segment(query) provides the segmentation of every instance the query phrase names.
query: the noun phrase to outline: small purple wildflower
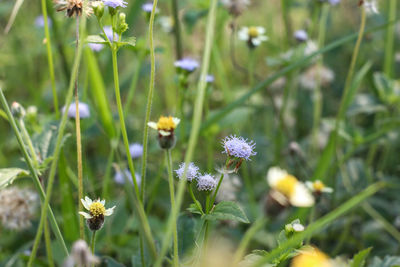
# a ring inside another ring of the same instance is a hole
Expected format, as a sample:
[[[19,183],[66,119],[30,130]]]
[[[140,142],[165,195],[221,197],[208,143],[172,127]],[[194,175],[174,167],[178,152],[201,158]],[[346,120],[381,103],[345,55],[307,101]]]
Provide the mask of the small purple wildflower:
[[[103,0],[105,6],[110,6],[108,7],[115,8],[120,7],[125,8],[127,6],[127,2],[126,2],[122,0]]]
[[[106,26],[102,29],[104,29],[104,33],[105,33],[107,37],[111,42],[114,41],[113,31],[111,26]],[[118,34],[115,33],[115,38],[118,40],[119,37]]]
[[[79,114],[81,119],[88,118],[90,117],[90,111],[89,106],[85,103],[79,102],[78,106],[79,108]],[[68,117],[71,118],[75,118],[76,114],[76,104],[72,102],[68,109]],[[66,108],[65,109],[65,105],[62,109],[62,113],[64,113]]]
[[[222,143],[225,150],[222,152],[231,156],[242,159],[249,160],[251,156],[256,155],[256,153],[254,150],[255,146],[255,142],[253,141],[248,142],[247,140],[242,137],[236,137],[236,135],[232,135],[225,138]]]
[[[43,15],[41,15],[35,18],[35,23],[34,21],[35,26],[39,28],[43,28],[44,26],[44,19]],[[52,22],[50,18],[47,19],[48,23],[49,28],[50,27],[52,26]]]
[[[138,158],[142,156],[143,154],[143,146],[141,144],[137,143],[134,143],[129,146],[129,148],[130,154],[133,159],[136,158]]]
[[[196,70],[199,66],[198,60],[197,62],[196,60],[189,58],[186,58],[182,59],[175,61],[174,66],[179,69],[189,71],[187,72],[192,72]]]
[[[192,162],[190,162],[186,173],[186,178],[188,182],[192,182],[192,181],[197,179],[199,175],[199,168]],[[180,180],[181,179],[182,179],[185,167],[185,163],[181,163],[179,167],[179,169],[175,170],[175,172]]]
[[[209,83],[213,83],[215,79],[213,75],[208,74],[206,77],[206,82]]]
[[[199,176],[197,182],[197,189],[200,191],[211,191],[216,187],[217,183],[213,176],[211,174],[207,174],[206,172],[206,174]]]
[[[327,2],[331,5],[333,6],[337,5],[342,1],[340,0],[320,0],[320,2]]]
[[[308,37],[308,35],[306,31],[304,30],[298,30],[294,33],[294,37],[297,41],[302,42],[303,42],[307,41]]]
[[[152,2],[150,3],[144,3],[141,7],[143,11],[147,13],[151,13],[153,8],[153,4]],[[157,14],[159,10],[158,9],[157,7],[155,11]]]
[[[125,184],[127,178],[131,184],[133,184],[132,177],[132,176],[129,170],[128,169],[124,169],[124,171],[118,171],[115,173],[114,180],[116,183],[121,185]],[[140,174],[136,173],[135,174],[135,175],[138,186],[140,186],[141,182],[141,178]]]
[[[88,45],[92,51],[97,52],[101,51],[104,47],[104,45],[103,44],[95,43],[89,43]]]

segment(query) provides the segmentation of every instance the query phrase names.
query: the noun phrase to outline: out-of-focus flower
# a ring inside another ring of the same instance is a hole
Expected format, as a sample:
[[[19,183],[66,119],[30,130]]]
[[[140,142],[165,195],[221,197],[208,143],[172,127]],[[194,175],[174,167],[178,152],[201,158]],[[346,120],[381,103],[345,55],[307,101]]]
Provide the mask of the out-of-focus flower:
[[[320,0],[320,2],[326,2],[333,6],[337,5],[342,1],[340,0]]]
[[[211,191],[216,187],[217,183],[214,177],[210,174],[206,174],[199,176],[197,180],[197,189],[200,191],[206,191],[210,192]]]
[[[79,102],[78,106],[79,110],[79,114],[81,119],[88,118],[90,117],[90,111],[89,106],[85,103]],[[76,116],[76,105],[75,103],[71,103],[67,111],[68,117],[71,118],[75,118]],[[62,113],[64,113],[66,109],[65,106],[62,109]]]
[[[73,243],[71,253],[65,261],[63,265],[63,267],[72,267],[76,266],[81,267],[87,267],[100,263],[100,262],[99,258],[92,254],[92,253],[86,242],[83,240],[77,240],[77,241]]]
[[[225,153],[230,156],[241,159],[250,160],[250,157],[255,155],[258,154],[254,151],[255,147],[255,142],[253,141],[247,141],[249,140],[242,138],[244,137],[238,137],[234,135],[229,136],[222,140],[222,142],[224,149],[223,153]]]
[[[95,231],[100,230],[103,225],[104,221],[104,217],[112,215],[115,207],[115,206],[111,207],[113,208],[105,209],[105,200],[102,200],[98,199],[94,201],[93,201],[88,197],[86,195],[85,199],[81,199],[81,201],[85,209],[89,211],[89,213],[81,211],[78,213],[81,215],[87,220],[87,224],[90,230]]]
[[[114,8],[120,7],[125,8],[127,6],[127,2],[126,2],[122,0],[103,0],[105,6],[106,6],[116,9]]]
[[[319,66],[321,65],[316,64],[305,71],[300,77],[300,84],[303,88],[312,90],[316,88],[319,82],[321,86],[326,86],[328,85],[334,80],[335,76],[334,72],[330,69],[324,66]]]
[[[170,16],[161,16],[160,18],[159,16],[158,22],[160,25],[163,31],[167,33],[171,33],[173,31],[174,25],[174,21],[172,17]]]
[[[26,111],[22,105],[17,102],[13,102],[11,106],[11,111],[12,115],[19,119],[24,118],[26,115]]]
[[[139,143],[134,143],[129,146],[129,148],[130,154],[133,159],[141,157],[143,154],[143,145]]]
[[[307,56],[309,56],[314,53],[318,50],[318,46],[316,42],[312,40],[308,40],[305,47],[304,51],[304,55]]]
[[[237,200],[237,193],[241,187],[243,185],[242,184],[238,175],[234,174],[224,173],[224,177],[222,181],[216,197],[217,202],[226,201],[233,201]]]
[[[302,207],[308,207],[314,205],[314,198],[305,185],[292,175],[289,174],[284,170],[278,167],[272,167],[268,170],[267,177],[267,181],[269,185],[273,191],[274,196],[278,196],[274,199],[284,206],[288,206],[285,204],[289,203],[293,206]]]
[[[291,263],[291,267],[332,267],[332,265],[328,256],[316,248],[308,248],[302,250],[299,255],[294,258]]]
[[[296,232],[301,232],[305,230],[305,227],[301,224],[299,220],[297,219],[289,224],[285,225],[285,231],[287,235],[288,236],[289,236]]]
[[[32,191],[28,189],[23,189],[16,187],[11,187],[0,190],[0,220],[4,228],[15,230],[20,230],[28,228],[31,224],[31,220],[35,213],[36,209],[38,205],[38,198],[37,194]]]
[[[378,5],[376,0],[364,0],[363,6],[365,10],[368,15],[379,14]]]
[[[111,41],[109,42],[113,42],[115,40],[118,40],[119,36],[117,33],[113,34],[113,31],[111,26],[105,26],[103,27],[104,31],[104,32],[109,40]],[[114,38],[115,35],[115,39]]]
[[[179,70],[185,71],[189,73],[190,73],[196,70],[199,66],[199,62],[191,58],[184,58],[176,61],[175,60],[174,66]]]
[[[197,179],[199,175],[199,168],[192,162],[190,162],[188,166],[186,174],[186,178],[188,182],[192,182],[192,181]],[[182,179],[185,168],[185,163],[181,163],[179,167],[175,172],[179,179]]]
[[[314,182],[308,181],[306,182],[306,186],[308,187],[310,191],[318,195],[322,194],[323,193],[332,193],[333,191],[333,189],[329,187],[326,186],[323,182],[319,180],[315,180]]]
[[[263,27],[257,26],[254,26],[250,27],[243,27],[239,30],[238,35],[239,39],[243,41],[246,41],[248,45],[250,48],[254,48],[258,46],[263,42],[268,40],[268,38],[265,34],[265,28]]]
[[[89,43],[88,45],[92,51],[97,52],[101,51],[104,47],[104,45],[103,44],[95,43]]]
[[[306,31],[304,30],[298,30],[294,33],[294,37],[297,41],[302,42],[304,42],[308,40],[308,35]]]
[[[158,131],[158,139],[160,147],[164,149],[170,149],[174,147],[176,141],[174,133],[174,131],[178,125],[181,119],[170,116],[169,117],[161,116],[156,124],[156,122],[149,122],[148,125],[149,127],[154,129]]]
[[[153,3],[144,3],[141,7],[143,11],[147,13],[151,13],[153,8]],[[159,9],[156,7],[155,13],[159,13]]]
[[[207,76],[206,74],[206,82],[209,83],[213,83],[215,79],[213,75],[208,74]]]
[[[35,23],[34,21],[35,26],[39,28],[43,28],[44,26],[44,21],[45,23],[43,15],[42,15],[35,17]],[[50,27],[52,26],[52,22],[50,18],[47,18],[49,28]]]
[[[250,0],[221,0],[221,2],[228,11],[235,17],[241,15],[244,11],[250,4]]]
[[[132,185],[133,183],[132,176],[129,170],[127,169],[122,170],[124,171],[118,170],[116,170],[116,172],[114,176],[114,180],[117,184],[124,185],[127,179]],[[141,178],[140,174],[136,173],[135,172],[136,181],[139,187],[140,187],[141,183]]]
[[[85,1],[79,0],[54,0],[55,6],[57,11],[66,11],[67,17],[71,17],[75,15],[77,16],[81,16],[83,11],[85,16],[89,16],[91,15],[93,11],[91,7],[90,8],[90,3],[86,3]]]

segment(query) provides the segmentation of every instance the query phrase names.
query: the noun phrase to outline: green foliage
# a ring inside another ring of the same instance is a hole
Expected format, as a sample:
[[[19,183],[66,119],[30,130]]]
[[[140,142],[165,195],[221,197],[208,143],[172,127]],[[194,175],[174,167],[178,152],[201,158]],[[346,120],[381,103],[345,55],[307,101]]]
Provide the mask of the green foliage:
[[[27,176],[29,175],[29,172],[26,170],[18,168],[2,168],[4,169],[0,169],[0,189],[4,188],[13,183],[15,179]]]
[[[250,222],[247,217],[243,211],[238,205],[237,203],[228,201],[225,201],[218,203],[211,212],[212,213],[204,215],[205,220],[229,220],[236,221],[244,223],[250,223]]]

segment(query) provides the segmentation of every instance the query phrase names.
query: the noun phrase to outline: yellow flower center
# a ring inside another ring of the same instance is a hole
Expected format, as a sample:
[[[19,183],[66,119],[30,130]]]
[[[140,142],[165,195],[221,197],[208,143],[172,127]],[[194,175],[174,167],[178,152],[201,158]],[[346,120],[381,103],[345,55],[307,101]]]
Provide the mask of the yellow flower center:
[[[104,215],[106,210],[105,209],[104,205],[99,202],[94,202],[90,205],[89,209],[90,213],[93,217],[97,217],[101,215]]]
[[[295,177],[291,175],[287,175],[287,176],[277,182],[276,186],[276,190],[288,197],[289,197],[294,193],[296,184],[298,183],[298,181]]]
[[[294,258],[291,264],[291,267],[330,267],[332,266],[329,260],[328,256],[327,256],[319,250],[315,249],[315,251],[310,251],[302,253]]]
[[[175,129],[176,127],[176,125],[174,121],[173,120],[172,116],[167,117],[163,116],[161,116],[157,124],[157,129],[159,130],[170,131]]]
[[[324,182],[323,184],[321,181],[316,181],[313,183],[313,187],[315,191],[320,192],[325,188]]]
[[[259,36],[259,33],[257,27],[250,27],[248,31],[249,37],[251,38],[255,38]]]

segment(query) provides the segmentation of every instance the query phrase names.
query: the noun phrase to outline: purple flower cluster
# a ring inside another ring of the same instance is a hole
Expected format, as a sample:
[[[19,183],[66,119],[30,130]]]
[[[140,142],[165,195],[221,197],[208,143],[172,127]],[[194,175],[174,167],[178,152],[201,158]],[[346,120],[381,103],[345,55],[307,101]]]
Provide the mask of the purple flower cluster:
[[[81,119],[88,118],[90,117],[90,111],[89,106],[85,103],[79,102],[78,106],[79,108],[79,113]],[[67,113],[69,118],[75,118],[76,116],[76,104],[72,102],[67,111]],[[66,111],[66,107],[64,106],[62,109],[62,113],[64,113]]]
[[[192,181],[197,179],[199,175],[199,168],[192,162],[190,162],[186,173],[186,178],[188,182],[192,182]],[[176,173],[179,179],[182,179],[185,168],[185,163],[181,163],[179,167],[179,169],[175,170]]]
[[[197,182],[197,189],[200,191],[211,191],[216,187],[217,183],[213,176],[210,174],[206,174],[199,176]]]
[[[141,157],[143,154],[143,146],[141,144],[137,143],[134,143],[129,146],[129,148],[130,154],[133,159]]]
[[[186,58],[182,59],[175,61],[174,66],[179,69],[186,70],[184,71],[192,72],[196,70],[199,66],[198,60],[197,62],[196,60],[189,58]]]
[[[132,185],[133,183],[132,176],[129,170],[127,169],[122,170],[124,171],[118,171],[115,173],[114,180],[116,183],[121,185],[125,184],[126,180],[127,179]],[[140,174],[136,173],[135,174],[135,175],[138,186],[140,186],[141,182],[141,178]]]
[[[125,8],[127,6],[127,2],[126,2],[122,0],[103,0],[105,6],[110,6],[108,7],[115,8],[120,7]]]
[[[334,6],[340,3],[342,1],[340,0],[320,0],[320,2],[327,2],[331,5]]]
[[[225,153],[236,158],[244,159],[249,161],[251,156],[256,155],[256,152],[254,151],[255,147],[255,142],[253,141],[247,141],[249,140],[242,138],[244,137],[237,137],[236,135],[232,135],[225,138],[222,143],[224,148],[223,154],[224,153]]]

